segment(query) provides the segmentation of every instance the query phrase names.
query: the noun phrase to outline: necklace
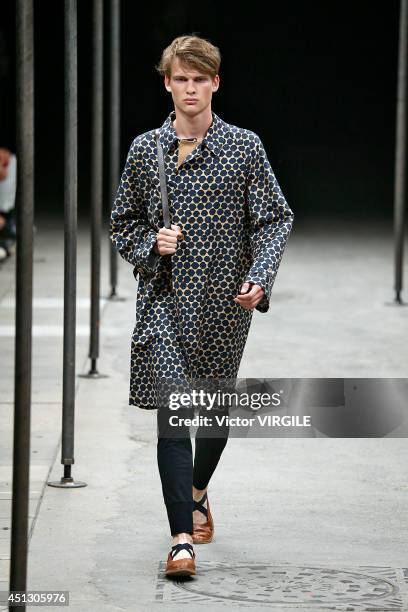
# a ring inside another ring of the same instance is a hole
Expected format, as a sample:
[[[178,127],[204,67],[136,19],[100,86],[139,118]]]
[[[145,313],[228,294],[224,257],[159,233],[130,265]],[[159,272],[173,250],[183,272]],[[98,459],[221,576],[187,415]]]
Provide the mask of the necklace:
[[[179,141],[182,142],[202,142],[203,139],[199,139],[195,137],[191,138],[179,138]]]

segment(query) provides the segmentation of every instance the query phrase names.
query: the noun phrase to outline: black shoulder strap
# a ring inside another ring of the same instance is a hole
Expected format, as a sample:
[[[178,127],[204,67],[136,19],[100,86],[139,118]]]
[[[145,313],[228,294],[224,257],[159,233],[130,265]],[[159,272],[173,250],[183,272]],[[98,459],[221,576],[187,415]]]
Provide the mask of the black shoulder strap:
[[[159,172],[161,195],[162,204],[164,227],[170,230],[171,226],[170,217],[168,203],[168,197],[164,164],[163,150],[160,143],[159,138],[160,131],[156,128],[155,133],[157,148],[158,160]]]

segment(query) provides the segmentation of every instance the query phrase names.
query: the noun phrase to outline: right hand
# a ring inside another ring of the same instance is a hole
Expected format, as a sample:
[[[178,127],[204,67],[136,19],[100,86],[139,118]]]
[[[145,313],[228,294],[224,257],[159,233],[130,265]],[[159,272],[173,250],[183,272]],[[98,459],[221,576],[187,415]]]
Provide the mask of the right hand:
[[[161,228],[157,234],[157,240],[154,246],[154,251],[161,255],[165,255],[174,254],[176,250],[177,246],[177,241],[184,239],[184,235],[183,235],[179,226],[171,224],[171,229]]]

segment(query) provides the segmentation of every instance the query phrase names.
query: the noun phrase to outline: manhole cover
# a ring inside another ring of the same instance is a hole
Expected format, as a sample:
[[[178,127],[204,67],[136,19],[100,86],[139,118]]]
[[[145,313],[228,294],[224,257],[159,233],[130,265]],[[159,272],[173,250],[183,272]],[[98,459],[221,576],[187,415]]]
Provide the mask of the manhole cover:
[[[375,567],[371,566],[334,568],[326,566],[281,564],[241,563],[234,564],[200,561],[197,565],[197,573],[195,577],[189,578],[169,579],[164,575],[165,563],[160,562],[156,596],[156,601],[165,601],[182,603],[203,602],[249,604],[266,605],[282,609],[298,608],[309,609],[353,611],[408,611],[407,589],[408,585],[408,568]]]

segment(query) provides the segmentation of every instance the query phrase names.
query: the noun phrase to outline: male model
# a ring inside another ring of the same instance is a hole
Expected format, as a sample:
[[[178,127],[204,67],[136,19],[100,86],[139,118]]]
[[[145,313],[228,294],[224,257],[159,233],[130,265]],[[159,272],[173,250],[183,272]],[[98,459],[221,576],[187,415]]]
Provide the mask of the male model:
[[[281,191],[258,134],[226,123],[211,109],[212,95],[219,87],[220,54],[218,48],[203,38],[194,35],[177,37],[164,51],[157,69],[164,78],[165,87],[172,97],[174,108],[161,127],[159,138],[163,151],[171,221],[171,229],[164,228],[155,129],[137,136],[131,145],[111,215],[111,240],[123,258],[131,263],[139,280],[136,304],[136,322],[132,338],[129,404],[146,409],[160,408],[159,381],[172,378],[184,380],[221,379],[234,380],[237,376],[254,309],[264,313],[268,310],[271,291],[291,229],[294,216]],[[195,554],[192,543],[207,543],[213,539],[214,525],[207,498],[207,486],[227,441],[228,431],[208,438],[199,428],[196,435],[194,465],[190,435],[171,436],[159,435],[157,447],[158,464],[173,545],[167,559],[166,575],[191,575],[195,573]]]

